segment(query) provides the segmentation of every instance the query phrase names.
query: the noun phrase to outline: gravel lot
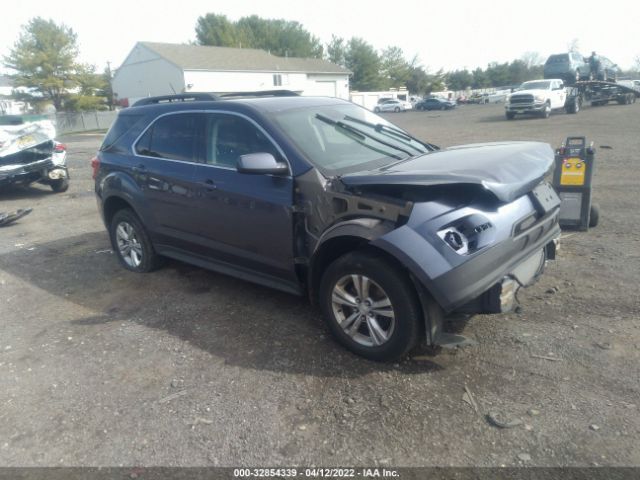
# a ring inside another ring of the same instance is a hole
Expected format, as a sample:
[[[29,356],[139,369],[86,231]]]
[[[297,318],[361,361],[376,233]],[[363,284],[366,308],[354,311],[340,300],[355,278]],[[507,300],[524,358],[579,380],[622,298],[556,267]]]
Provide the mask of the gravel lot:
[[[176,262],[153,274],[135,275],[119,267],[96,209],[89,163],[102,138],[93,134],[66,136],[72,179],[68,193],[54,194],[44,185],[0,193],[0,211],[33,206],[33,213],[13,226],[0,229],[0,466],[237,465],[265,466],[292,465],[493,466],[542,465],[547,466],[640,465],[640,238],[636,232],[640,222],[639,105],[585,108],[579,115],[554,114],[550,119],[505,120],[501,105],[464,106],[450,112],[389,114],[388,118],[420,137],[442,146],[497,140],[541,140],[556,146],[568,135],[586,135],[598,148],[594,195],[601,208],[600,226],[588,232],[564,232],[560,257],[537,284],[519,296],[523,306],[520,314],[475,317],[451,326],[479,342],[476,346],[412,358],[394,365],[372,363],[353,356],[332,341],[315,311],[305,300]],[[506,430],[490,425],[484,416],[493,411],[506,420],[520,419],[523,424]],[[466,386],[478,404],[478,413],[462,399]]]

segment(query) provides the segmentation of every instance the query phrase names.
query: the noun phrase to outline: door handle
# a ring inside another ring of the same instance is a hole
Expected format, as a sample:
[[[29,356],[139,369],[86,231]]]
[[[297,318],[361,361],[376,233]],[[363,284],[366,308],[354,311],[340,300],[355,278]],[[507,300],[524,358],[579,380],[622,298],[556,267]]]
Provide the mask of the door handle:
[[[146,172],[146,166],[143,164],[139,164],[139,165],[132,167],[132,171],[136,173],[142,173]]]

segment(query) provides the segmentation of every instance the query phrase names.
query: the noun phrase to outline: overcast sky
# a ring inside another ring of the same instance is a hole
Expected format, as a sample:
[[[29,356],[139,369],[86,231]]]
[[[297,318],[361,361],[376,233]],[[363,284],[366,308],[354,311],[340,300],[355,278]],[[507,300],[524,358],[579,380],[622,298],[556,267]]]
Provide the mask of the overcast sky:
[[[73,28],[77,34],[81,53],[80,60],[103,68],[109,60],[114,68],[119,66],[137,41],[180,43],[195,40],[196,18],[209,12],[226,15],[232,20],[254,14],[264,18],[281,18],[297,21],[325,44],[333,34],[344,38],[361,37],[378,49],[393,45],[401,47],[409,60],[417,54],[421,63],[431,71],[484,67],[491,61],[504,62],[521,57],[524,52],[539,52],[542,56],[565,51],[575,38],[581,52],[587,55],[593,50],[610,58],[624,69],[632,67],[640,53],[639,31],[640,25],[640,2],[615,0],[597,3],[571,0],[498,0],[494,1],[462,0],[447,2],[408,0],[383,1],[343,0],[187,0],[169,2],[141,0],[107,0],[102,2],[66,0],[13,0],[3,4],[2,25],[0,29],[0,57],[7,55],[18,37],[22,25],[35,16],[49,18]]]

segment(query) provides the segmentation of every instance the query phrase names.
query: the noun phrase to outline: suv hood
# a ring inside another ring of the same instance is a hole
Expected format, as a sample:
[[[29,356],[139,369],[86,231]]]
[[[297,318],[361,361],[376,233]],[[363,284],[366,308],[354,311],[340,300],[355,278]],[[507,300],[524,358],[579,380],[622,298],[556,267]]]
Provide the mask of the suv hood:
[[[396,185],[429,186],[459,184],[468,184],[481,185],[501,201],[507,203],[527,193],[543,179],[553,165],[554,153],[549,144],[537,142],[498,142],[492,143],[474,144],[450,147],[446,149],[422,155],[379,170],[344,175],[339,179],[347,186]]]

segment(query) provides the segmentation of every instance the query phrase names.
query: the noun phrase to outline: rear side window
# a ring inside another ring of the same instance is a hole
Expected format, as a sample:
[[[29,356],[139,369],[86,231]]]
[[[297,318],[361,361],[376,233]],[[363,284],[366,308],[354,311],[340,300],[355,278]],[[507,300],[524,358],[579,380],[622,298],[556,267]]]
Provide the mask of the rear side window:
[[[100,149],[101,151],[105,151],[115,144],[118,140],[134,126],[142,117],[141,115],[132,115],[128,114],[126,115],[120,114],[107,133]]]
[[[204,144],[205,114],[201,113],[177,113],[158,118],[145,133],[136,145],[136,152],[140,155],[190,162],[202,162],[204,158],[205,142]]]

